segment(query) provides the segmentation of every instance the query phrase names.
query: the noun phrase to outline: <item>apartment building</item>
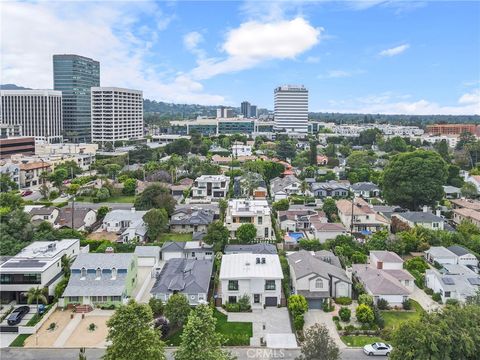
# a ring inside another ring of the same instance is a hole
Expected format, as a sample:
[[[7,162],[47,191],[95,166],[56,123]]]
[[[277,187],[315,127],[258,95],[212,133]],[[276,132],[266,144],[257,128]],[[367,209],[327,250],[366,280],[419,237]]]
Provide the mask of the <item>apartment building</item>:
[[[275,235],[272,227],[271,218],[271,212],[267,200],[255,200],[233,199],[229,201],[225,218],[225,225],[230,232],[231,238],[236,238],[236,232],[241,225],[246,224],[254,224],[257,230],[257,240],[267,240],[274,239]]]
[[[195,199],[217,199],[226,198],[229,188],[230,178],[224,175],[203,175],[197,178],[196,178],[192,187],[192,197]]]
[[[389,227],[389,221],[383,216],[377,213],[370,207],[366,201],[360,198],[355,198],[353,205],[351,200],[341,199],[336,202],[340,219],[343,225],[354,232],[361,233],[366,235]]]
[[[427,125],[426,129],[427,133],[434,135],[459,135],[464,132],[468,132],[476,136],[480,136],[480,125],[472,124],[435,124],[431,125]]]
[[[108,143],[112,144],[116,141],[123,141],[139,139],[143,138],[144,129],[143,112],[143,92],[138,90],[133,90],[114,87],[92,87],[91,92],[91,112],[92,122],[91,127],[92,137],[92,141],[103,144]]]
[[[21,126],[23,136],[30,137],[34,137],[38,141],[43,141],[51,143],[56,142],[61,142],[63,138],[62,92],[51,90],[1,90],[0,95],[1,99],[0,104],[0,123],[15,126]]]
[[[27,187],[36,186],[41,184],[41,174],[44,172],[49,172],[51,168],[51,164],[42,160],[34,160],[30,161],[26,160],[18,164],[20,171],[19,183],[22,188]]]
[[[306,133],[308,132],[308,90],[302,85],[284,85],[274,89],[274,126],[276,130],[280,131]]]

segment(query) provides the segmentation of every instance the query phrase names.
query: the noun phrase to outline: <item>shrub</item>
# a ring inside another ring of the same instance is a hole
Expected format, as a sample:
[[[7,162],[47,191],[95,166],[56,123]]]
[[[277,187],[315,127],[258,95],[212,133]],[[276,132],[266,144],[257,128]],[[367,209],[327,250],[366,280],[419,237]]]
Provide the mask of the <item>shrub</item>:
[[[358,303],[360,304],[364,304],[370,306],[374,305],[373,304],[373,298],[371,295],[365,294],[360,294],[358,298]]]
[[[342,327],[338,321],[335,322],[337,331],[341,331],[342,329]]]
[[[304,314],[308,309],[308,304],[304,296],[300,295],[291,295],[288,299],[288,308],[290,312],[291,312],[293,316],[300,315]]]
[[[460,304],[458,300],[456,299],[447,299],[446,302],[447,305],[458,306]]]
[[[340,317],[342,321],[346,322],[350,321],[351,314],[351,310],[349,308],[343,307],[339,310],[339,317]]]
[[[155,319],[154,327],[158,329],[161,333],[163,338],[167,335],[170,329],[169,322],[167,318],[163,316],[162,316]]]
[[[410,299],[406,299],[402,302],[402,306],[404,310],[411,310],[412,306]]]
[[[243,312],[244,311],[249,311],[251,307],[250,301],[250,297],[246,294],[245,294],[239,298],[238,301],[239,311]]]
[[[51,322],[53,323],[50,323],[47,330],[51,331],[55,330],[55,329],[57,326],[55,322]]]
[[[153,298],[150,298],[148,303],[151,309],[154,316],[158,316],[163,315],[164,307],[164,305],[161,299],[156,299],[155,297],[151,297]]]
[[[55,190],[54,190],[50,192],[49,197],[50,200],[54,200],[54,199],[58,198],[59,194],[59,192]]]
[[[374,321],[374,314],[372,308],[367,305],[363,304],[362,304],[357,307],[356,311],[356,315],[357,319],[360,323],[370,323]]]
[[[352,332],[356,330],[355,326],[351,325],[348,325],[344,327],[345,333],[345,335],[347,335]]]
[[[339,316],[332,316],[332,320],[335,322],[340,320]]]
[[[329,312],[333,311],[334,308],[331,303],[331,299],[326,299],[323,303],[322,308],[324,312]]]
[[[382,298],[379,298],[377,302],[377,307],[381,310],[388,310],[389,308],[389,304],[387,300]]]
[[[375,322],[378,327],[378,328],[383,329],[385,326],[385,321],[382,314],[379,310],[378,307],[374,307],[373,310],[374,314],[374,318]]]
[[[427,288],[424,290],[426,294],[431,295],[433,295],[433,290],[429,288]]]
[[[432,299],[437,302],[440,303],[442,302],[441,295],[440,293],[433,293],[432,295]]]
[[[299,314],[294,316],[294,326],[295,330],[299,331],[303,330],[304,322],[304,318],[303,314]]]
[[[96,327],[97,327],[94,323],[90,323],[88,327],[88,330],[91,331],[95,331]]]
[[[335,303],[341,305],[348,305],[352,304],[352,299],[348,297],[337,297],[339,298],[335,298]]]

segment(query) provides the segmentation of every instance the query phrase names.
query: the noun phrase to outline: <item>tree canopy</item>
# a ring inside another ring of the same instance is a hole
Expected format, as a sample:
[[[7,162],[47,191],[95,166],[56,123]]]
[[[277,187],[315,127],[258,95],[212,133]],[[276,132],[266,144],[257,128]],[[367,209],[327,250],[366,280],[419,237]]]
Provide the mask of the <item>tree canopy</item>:
[[[405,207],[411,210],[415,210],[424,205],[434,205],[443,198],[443,186],[446,182],[447,178],[447,165],[439,154],[433,151],[417,150],[416,151],[399,154],[394,156],[385,168],[383,175],[383,180],[381,184],[384,196],[388,203]]]
[[[169,216],[174,212],[176,202],[175,200],[167,188],[159,184],[152,184],[147,187],[143,192],[136,197],[134,205],[137,210],[148,210],[154,208],[160,209],[162,208],[166,210]]]
[[[152,360],[165,360],[164,344],[161,340],[159,335],[151,325],[153,320],[152,311],[147,304],[138,304],[133,299],[126,305],[121,305],[107,322],[107,325],[109,329],[107,339],[112,342],[107,348],[104,357],[105,360],[129,360],[133,359]]]
[[[225,227],[221,221],[215,221],[210,224],[207,229],[207,234],[204,236],[203,241],[208,244],[213,246],[215,252],[222,251],[224,247],[227,243],[229,239],[229,230]]]
[[[257,230],[254,224],[246,223],[244,224],[243,224],[237,229],[236,234],[237,239],[242,243],[249,243],[254,241],[257,235]]]

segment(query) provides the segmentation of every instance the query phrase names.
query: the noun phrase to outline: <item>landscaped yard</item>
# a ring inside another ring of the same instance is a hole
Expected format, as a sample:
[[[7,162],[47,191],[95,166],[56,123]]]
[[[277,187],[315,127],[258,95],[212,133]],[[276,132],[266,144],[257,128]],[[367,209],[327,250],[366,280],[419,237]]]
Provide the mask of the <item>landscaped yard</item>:
[[[102,202],[109,203],[134,203],[135,200],[135,196],[129,196],[120,195],[116,196],[113,196],[109,198]],[[80,196],[76,198],[76,202],[86,202],[93,203],[93,197],[85,196]],[[102,203],[101,201],[100,204]]]
[[[377,342],[384,342],[384,340],[379,337],[373,336],[357,335],[359,336],[341,336],[341,339],[347,346],[352,347],[362,347],[368,344],[371,344]]]
[[[418,302],[411,300],[412,306],[412,311],[391,311],[389,310],[381,312],[385,321],[385,327],[393,329],[397,328],[400,324],[406,321],[418,319],[423,311],[424,311]]]
[[[216,328],[216,332],[222,334],[226,341],[224,345],[231,346],[240,346],[244,345],[248,346],[250,343],[250,338],[253,334],[252,322],[227,322],[227,316],[215,310],[214,315],[217,320]],[[165,340],[166,344],[172,346],[176,346],[180,345],[181,339],[182,329]]]
[[[12,347],[23,347],[24,345],[25,340],[31,335],[29,334],[19,334],[15,339],[10,345]]]
[[[164,242],[169,241],[174,242],[178,242],[191,241],[192,239],[192,234],[190,233],[165,233],[167,234],[162,234],[159,239],[159,241],[163,243]]]

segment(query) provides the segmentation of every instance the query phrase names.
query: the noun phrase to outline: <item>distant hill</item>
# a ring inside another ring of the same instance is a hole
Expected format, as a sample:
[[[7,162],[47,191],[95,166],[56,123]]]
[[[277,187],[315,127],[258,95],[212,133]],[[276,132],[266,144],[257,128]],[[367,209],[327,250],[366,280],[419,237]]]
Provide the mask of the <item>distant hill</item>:
[[[29,88],[18,86],[14,84],[0,84],[0,90],[29,90],[32,88]]]

